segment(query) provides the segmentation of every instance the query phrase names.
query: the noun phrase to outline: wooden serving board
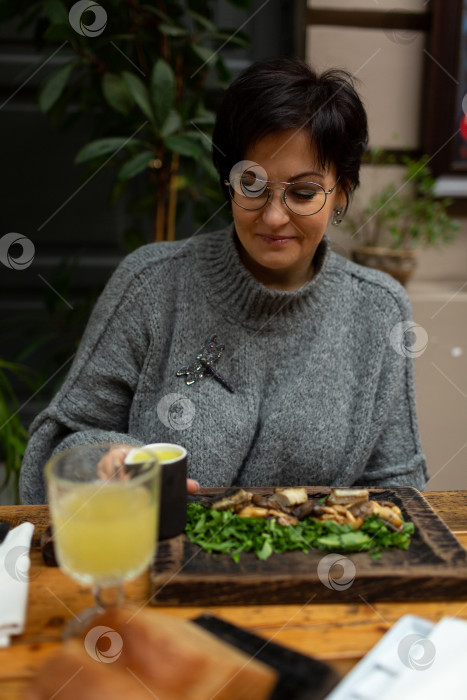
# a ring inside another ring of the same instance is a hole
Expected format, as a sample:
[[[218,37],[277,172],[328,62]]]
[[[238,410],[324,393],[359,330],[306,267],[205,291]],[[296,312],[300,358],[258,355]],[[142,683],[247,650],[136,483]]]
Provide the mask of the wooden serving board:
[[[203,551],[199,546],[190,542],[184,534],[169,540],[160,542],[151,570],[152,605],[225,605],[307,603],[311,602],[380,601],[467,599],[467,552],[418,490],[408,486],[370,490],[370,499],[393,501],[401,508],[404,518],[414,523],[415,530],[409,551],[400,550],[384,551],[380,560],[372,560],[368,552],[341,554],[345,561],[335,563],[324,584],[318,574],[318,564],[330,552],[312,549],[309,553],[293,552],[272,555],[264,562],[251,553],[243,553],[238,564],[227,554],[214,555]],[[330,492],[328,487],[307,488],[309,495],[320,497]],[[203,497],[221,494],[226,489],[203,489]],[[247,489],[257,493],[271,494],[274,489],[266,487]],[[343,574],[347,577],[342,585],[340,579]],[[323,564],[319,571],[323,575]]]

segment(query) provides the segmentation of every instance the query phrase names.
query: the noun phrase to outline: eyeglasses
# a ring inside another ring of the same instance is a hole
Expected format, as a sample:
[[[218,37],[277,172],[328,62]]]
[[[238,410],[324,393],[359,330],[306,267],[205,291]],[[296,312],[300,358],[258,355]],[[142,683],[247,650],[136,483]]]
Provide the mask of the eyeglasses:
[[[224,184],[229,187],[231,199],[236,205],[246,210],[254,211],[263,208],[270,199],[273,188],[283,190],[282,199],[287,208],[294,213],[301,216],[309,216],[317,213],[325,206],[328,195],[332,193],[339,182],[339,177],[332,189],[326,190],[319,184],[312,182],[297,182],[293,183],[283,182],[276,182],[286,187],[270,187],[268,183],[273,181],[263,180],[257,177],[254,172],[248,172],[230,181],[225,180]]]

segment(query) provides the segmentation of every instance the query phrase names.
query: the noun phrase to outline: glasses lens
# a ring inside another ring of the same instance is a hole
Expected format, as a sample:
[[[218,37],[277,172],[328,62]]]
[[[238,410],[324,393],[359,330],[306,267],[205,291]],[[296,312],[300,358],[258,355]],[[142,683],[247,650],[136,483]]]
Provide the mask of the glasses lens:
[[[286,202],[291,211],[300,215],[310,215],[316,213],[322,209],[326,200],[326,195],[324,190],[319,184],[305,182],[303,183],[295,183],[286,188],[285,195]]]
[[[266,181],[260,179],[252,172],[247,171],[240,177],[235,179],[231,184],[231,195],[237,205],[245,209],[249,209],[253,210],[263,207],[266,203],[268,199],[268,193]]]

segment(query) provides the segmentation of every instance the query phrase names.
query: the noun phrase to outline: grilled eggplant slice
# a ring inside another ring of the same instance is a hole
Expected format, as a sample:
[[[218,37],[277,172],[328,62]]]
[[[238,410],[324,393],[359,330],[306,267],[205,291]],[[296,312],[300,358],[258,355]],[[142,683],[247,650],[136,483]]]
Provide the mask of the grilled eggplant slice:
[[[312,515],[313,514],[313,510],[316,504],[315,500],[310,499],[310,500],[293,508],[291,512],[298,520],[302,520]]]
[[[231,487],[225,491],[221,497],[214,499],[211,503],[211,508],[219,511],[230,510],[237,512],[252,502],[252,494],[238,487]]]
[[[272,504],[268,497],[264,496],[260,494],[253,494],[252,503],[253,504],[260,507],[268,509],[272,507]]]
[[[288,488],[277,488],[269,500],[277,502],[281,507],[290,508],[306,503],[308,499],[308,496],[305,488],[301,487],[292,487]]]

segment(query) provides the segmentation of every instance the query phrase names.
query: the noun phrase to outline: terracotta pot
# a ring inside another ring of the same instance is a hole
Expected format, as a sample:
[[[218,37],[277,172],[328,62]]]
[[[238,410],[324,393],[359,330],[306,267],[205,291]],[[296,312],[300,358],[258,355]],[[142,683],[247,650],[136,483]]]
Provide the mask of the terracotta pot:
[[[397,250],[388,248],[367,246],[354,249],[351,254],[353,260],[359,264],[376,269],[381,270],[391,275],[403,285],[405,285],[412,275],[417,265],[418,257],[418,251],[414,250]]]

